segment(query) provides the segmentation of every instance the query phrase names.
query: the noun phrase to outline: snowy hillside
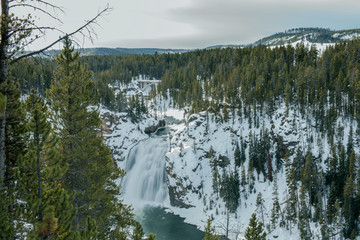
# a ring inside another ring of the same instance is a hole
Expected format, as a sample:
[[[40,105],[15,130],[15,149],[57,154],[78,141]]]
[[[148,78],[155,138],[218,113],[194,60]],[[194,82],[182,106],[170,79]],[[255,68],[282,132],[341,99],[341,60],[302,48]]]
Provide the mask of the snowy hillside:
[[[146,127],[157,124],[156,115],[160,118],[171,117],[180,120],[175,124],[169,124],[170,130],[169,136],[170,148],[166,155],[166,167],[168,190],[169,196],[160,204],[172,212],[186,218],[186,222],[194,224],[203,229],[207,219],[212,218],[218,232],[225,236],[227,230],[230,239],[241,239],[247,226],[252,213],[256,212],[259,218],[265,222],[268,239],[299,239],[298,223],[288,223],[285,219],[289,190],[286,181],[286,163],[276,172],[275,157],[280,138],[284,147],[289,154],[288,162],[292,162],[299,154],[304,157],[310,148],[312,155],[316,158],[320,157],[319,164],[320,170],[327,171],[325,162],[331,155],[329,140],[326,134],[322,134],[314,128],[314,119],[310,113],[301,114],[299,110],[291,108],[287,111],[284,103],[281,108],[275,110],[270,116],[262,112],[258,111],[252,115],[256,121],[231,113],[227,122],[223,121],[222,116],[204,113],[188,115],[182,110],[170,108],[168,102],[158,101],[159,112],[154,112],[136,124],[132,123],[122,114],[117,114],[103,110],[102,113],[107,129],[105,136],[120,166],[125,169],[126,164],[125,160],[131,148],[140,141],[149,137],[143,133]],[[283,222],[283,226],[271,227],[271,219],[274,195],[274,181],[269,181],[266,176],[253,170],[254,177],[252,181],[249,171],[250,146],[253,138],[261,139],[264,135],[266,131],[271,141],[270,154],[271,162],[278,185],[278,197],[281,209],[279,222]],[[214,191],[214,168],[211,163],[214,159],[218,159],[220,163],[216,168],[219,180],[225,175],[237,171],[241,180],[245,181],[244,185],[240,186],[240,204],[234,213],[229,213],[219,193]],[[350,133],[350,129],[357,130],[356,123],[340,116],[336,122],[339,132],[335,137],[346,146]],[[246,144],[245,153],[246,159],[241,168],[235,168],[234,154],[236,146],[242,141]],[[310,222],[312,239],[322,239],[321,231],[322,225]],[[263,205],[260,210],[257,202],[258,193],[262,193]],[[326,199],[324,195],[321,201],[326,205]],[[310,212],[315,213],[315,209],[311,208]],[[360,148],[356,148],[357,154]]]
[[[203,113],[199,115],[193,115],[189,117],[190,121],[187,128],[185,125],[172,127],[171,150],[167,155],[167,167],[170,186],[176,186],[178,192],[184,193],[181,197],[185,204],[194,207],[189,209],[177,208],[172,208],[174,212],[186,217],[186,220],[199,226],[203,226],[208,217],[213,217],[218,230],[225,234],[226,218],[227,218],[225,204],[213,190],[212,169],[210,165],[210,160],[207,156],[211,147],[214,151],[216,157],[230,160],[223,169],[229,172],[234,171],[234,159],[235,143],[243,139],[250,144],[250,135],[259,136],[263,130],[268,130],[270,135],[283,138],[283,142],[291,153],[290,159],[295,157],[296,150],[295,146],[300,145],[303,154],[311,146],[314,156],[318,156],[322,150],[323,162],[330,153],[327,143],[328,139],[324,138],[312,126],[312,118],[306,119],[296,111],[290,110],[286,117],[285,108],[277,109],[271,118],[261,118],[259,126],[250,126],[247,119],[236,117],[228,123],[220,123],[214,116]],[[253,193],[247,185],[241,189],[241,203],[235,214],[230,215],[229,236],[233,239],[243,235],[252,213],[257,211],[256,201],[257,195],[261,191],[265,203],[264,222],[269,225],[273,200],[273,184],[264,179],[264,175],[255,173],[255,183]],[[296,226],[292,226],[292,231],[279,227],[269,231],[268,239],[299,239],[299,234]],[[281,208],[284,212],[287,195],[287,188],[284,167],[277,174],[279,189],[279,196]],[[339,118],[338,123],[344,124],[344,144],[346,143],[350,128],[350,123]],[[312,233],[313,239],[321,239],[320,226],[312,226]],[[248,178],[248,163],[249,153],[247,148],[247,159],[244,164]],[[272,158],[275,154],[275,149],[271,149]],[[317,143],[321,143],[322,149],[317,148]],[[308,142],[310,138],[313,142]],[[223,171],[219,168],[219,173]]]
[[[333,31],[328,29],[316,28],[300,28],[298,29],[291,29],[284,32],[274,34],[270,36],[261,39],[257,41],[253,44],[255,46],[260,44],[268,46],[275,46],[292,44],[300,41],[318,44],[334,44],[342,41],[356,39],[360,37],[360,29],[345,30],[337,31]]]
[[[299,43],[304,43],[304,45],[309,47],[314,46],[322,53],[328,46],[334,46],[336,43],[345,41],[350,40],[358,39],[360,36],[360,29],[356,29],[344,30],[333,31],[328,29],[318,28],[301,28],[299,29],[291,29],[284,32],[277,33],[263,38],[258,40],[253,43],[246,45],[218,45],[209,47],[206,49],[223,48],[241,48],[249,46],[254,46],[263,45],[271,47],[282,46],[290,45],[294,47]]]

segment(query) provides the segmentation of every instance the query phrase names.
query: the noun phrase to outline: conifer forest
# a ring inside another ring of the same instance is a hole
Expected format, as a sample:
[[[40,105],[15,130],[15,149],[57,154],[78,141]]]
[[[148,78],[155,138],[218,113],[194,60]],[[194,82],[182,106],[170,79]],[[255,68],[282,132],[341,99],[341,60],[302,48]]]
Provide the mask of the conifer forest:
[[[202,230],[200,239],[324,239],[360,239],[360,40],[356,39],[339,41],[319,50],[316,44],[297,43],[268,46],[261,44],[238,47],[234,46],[152,54],[92,55],[83,56],[76,49],[72,35],[63,37],[61,41],[63,48],[54,55],[37,55],[22,51],[32,35],[31,19],[20,19],[4,10],[15,1],[2,1],[0,58],[0,239],[165,239],[145,226],[130,201],[123,201],[138,187],[142,198],[163,203],[165,208]],[[139,184],[135,184],[147,167],[154,175],[156,171],[146,165],[146,144],[154,150],[148,154],[163,159],[159,175],[163,177],[153,184],[159,188],[153,191],[152,180],[152,174]],[[153,84],[146,93],[137,85],[148,80]],[[168,121],[171,111],[181,112],[180,117],[174,122]],[[293,30],[309,32],[323,32],[316,28]],[[168,129],[162,136],[154,136],[163,128]],[[139,145],[152,137],[154,142]],[[322,35],[322,41],[331,41]],[[139,165],[140,157],[145,162]]]

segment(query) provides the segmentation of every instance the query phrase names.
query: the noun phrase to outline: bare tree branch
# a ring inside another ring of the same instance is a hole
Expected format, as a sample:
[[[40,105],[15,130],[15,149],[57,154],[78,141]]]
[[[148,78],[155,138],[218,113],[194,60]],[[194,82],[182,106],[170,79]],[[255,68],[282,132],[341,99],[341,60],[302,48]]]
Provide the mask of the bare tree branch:
[[[13,2],[17,2],[19,4],[29,2],[27,1],[34,2],[38,2],[38,3],[43,5],[46,6],[50,7],[57,11],[61,11],[63,13],[65,12],[62,7],[57,6],[47,2],[40,0],[10,0],[8,1],[9,3]],[[30,3],[29,5],[31,5]]]
[[[39,50],[22,55],[10,61],[10,65],[15,63],[22,59],[36,55],[41,53],[47,50],[56,44],[60,42],[66,38],[67,37],[72,36],[78,33],[82,34],[84,37],[84,33],[81,31],[85,30],[89,32],[91,35],[91,33],[93,30],[91,26],[92,24],[96,24],[96,20],[102,15],[106,12],[110,11],[111,9],[108,4],[104,9],[99,12],[95,17],[90,20],[87,21],[84,25],[80,27],[76,30],[59,38],[59,39],[53,42],[47,46]]]
[[[18,7],[26,7],[33,8],[33,10],[36,10],[41,12],[47,15],[55,20],[61,22],[59,23],[63,23],[59,18],[53,15],[47,11],[46,11],[43,9],[30,4],[21,3],[19,4],[15,4],[11,6],[9,6],[9,8]]]
[[[43,34],[45,34],[44,30],[59,30],[53,27],[30,27],[28,28],[23,28],[12,31],[9,35],[10,37],[20,32],[27,31],[32,31],[37,30],[41,32]]]
[[[63,8],[52,4],[41,0],[35,0],[36,2],[38,2],[46,6],[48,6],[56,10],[58,10],[62,12],[63,14],[64,12]],[[30,1],[35,1],[33,0]]]

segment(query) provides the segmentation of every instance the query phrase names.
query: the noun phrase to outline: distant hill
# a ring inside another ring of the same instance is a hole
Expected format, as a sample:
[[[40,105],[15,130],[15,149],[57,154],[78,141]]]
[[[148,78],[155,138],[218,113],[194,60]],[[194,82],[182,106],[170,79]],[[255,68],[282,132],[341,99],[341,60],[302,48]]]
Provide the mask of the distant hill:
[[[360,37],[360,29],[355,29],[335,31],[329,29],[321,28],[297,28],[295,29],[291,29],[284,32],[274,34],[270,36],[261,39],[252,44],[254,46],[262,44],[263,45],[270,46],[285,45],[294,43],[300,41],[306,41],[310,43],[335,43],[347,40],[358,38]]]
[[[245,45],[217,45],[208,47],[205,49],[222,48],[229,48],[252,46],[264,45],[269,46],[276,46],[283,45],[294,44],[300,41],[317,44],[334,44],[343,41],[354,39],[360,37],[360,29],[340,30],[334,31],[329,29],[323,28],[298,28],[294,29],[291,29],[284,32],[276,33],[267,37],[261,39],[251,44]]]
[[[232,44],[216,45],[207,47],[204,49],[227,48],[238,48],[261,45],[272,46],[295,44],[300,41],[311,43],[324,44],[334,44],[338,42],[354,39],[360,37],[360,29],[340,30],[336,31],[324,28],[297,28],[288,30],[284,32],[277,33],[261,39],[251,44],[236,45]],[[160,54],[165,53],[181,53],[191,51],[191,49],[173,49],[151,48],[85,48],[79,50],[82,56],[101,55],[128,55],[155,54],[156,52]],[[46,55],[54,55],[60,53],[60,50],[51,50],[46,52]]]
[[[191,50],[183,49],[171,49],[149,48],[84,48],[82,49],[78,49],[78,50],[82,56],[106,55],[133,55],[150,54],[155,54],[156,52],[160,54],[163,53],[180,53],[189,51]],[[51,50],[46,52],[47,55],[55,55],[60,53],[60,50]]]

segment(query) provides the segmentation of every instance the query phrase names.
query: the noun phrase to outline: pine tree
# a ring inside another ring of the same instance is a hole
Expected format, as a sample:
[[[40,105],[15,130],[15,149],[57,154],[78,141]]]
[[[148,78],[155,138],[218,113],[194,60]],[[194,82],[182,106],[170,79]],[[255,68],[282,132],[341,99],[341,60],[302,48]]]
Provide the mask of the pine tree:
[[[356,215],[355,204],[354,190],[355,190],[354,182],[354,178],[351,174],[351,176],[349,176],[345,184],[344,189],[344,202],[343,206],[344,212],[344,218],[346,223],[345,228],[345,237],[350,237],[352,230],[356,228],[355,222],[357,217]]]
[[[240,184],[243,189],[242,191],[245,192],[246,188],[245,187],[247,183],[247,179],[245,170],[244,163],[242,163],[241,166],[241,179]]]
[[[266,232],[264,230],[264,225],[262,222],[258,222],[255,213],[253,213],[251,218],[250,219],[249,225],[246,230],[244,236],[246,240],[266,240],[266,236],[267,236]]]
[[[57,65],[52,82],[51,87],[47,93],[49,99],[54,113],[53,120],[59,134],[62,154],[64,158],[65,163],[70,166],[63,178],[65,188],[70,191],[75,191],[74,206],[78,209],[72,229],[84,229],[95,224],[89,224],[88,216],[96,220],[97,228],[99,232],[98,238],[106,238],[118,230],[120,231],[123,229],[109,226],[116,226],[125,216],[120,216],[123,206],[118,200],[119,188],[114,181],[125,173],[117,168],[112,158],[109,148],[105,146],[103,140],[96,132],[100,125],[99,113],[96,109],[99,101],[95,90],[91,72],[79,62],[79,53],[74,53],[74,50],[69,39],[65,39],[64,48],[61,53],[56,59]],[[128,222],[129,226],[133,222]]]
[[[7,197],[6,192],[1,189],[0,194],[0,239],[12,239],[14,235],[14,230],[12,222],[10,216],[8,207],[10,204],[10,203]]]
[[[272,229],[275,229],[277,227],[279,220],[281,212],[281,209],[279,201],[279,197],[277,179],[277,175],[275,174],[273,185],[273,205],[271,213],[271,225]]]
[[[253,170],[254,171],[253,161],[250,159],[249,159],[247,175],[247,182],[249,186],[249,191],[251,194],[254,190],[255,178]]]
[[[6,197],[4,201],[6,205],[6,210],[8,217],[3,219],[10,219],[11,222],[9,232],[13,234],[16,232],[23,232],[23,225],[20,220],[22,212],[21,202],[16,200],[19,198],[17,188],[16,169],[18,165],[18,159],[24,156],[27,152],[26,144],[28,137],[26,126],[25,110],[23,105],[20,100],[21,93],[19,84],[15,84],[12,80],[7,83],[6,119],[5,134],[5,170],[3,182],[5,186],[3,190]]]
[[[262,195],[260,191],[257,196],[256,203],[256,211],[261,217],[262,222],[264,222],[264,214],[266,214],[266,209],[264,204],[265,202],[263,198],[262,199]]]
[[[240,194],[239,185],[240,187],[240,182],[239,177],[237,172],[238,172],[237,168],[235,168],[235,172],[233,173],[228,174],[224,171],[223,176],[222,174],[223,179],[221,182],[220,196],[224,199],[226,207],[230,212],[234,213],[238,207],[239,203]]]
[[[136,222],[135,225],[135,227],[133,231],[132,239],[135,240],[142,240],[145,234],[142,227],[140,223]]]
[[[339,238],[337,239],[343,239],[344,237],[344,230],[345,224],[343,216],[343,209],[341,208],[339,200],[336,200],[335,205],[335,213],[333,216],[332,222],[333,222],[331,231],[332,235],[339,235]]]
[[[300,203],[299,204],[299,213],[298,215],[299,219],[298,226],[300,233],[300,238],[303,239],[310,240],[312,236],[310,227],[309,218],[309,209],[307,203],[308,202],[304,185],[303,185],[300,190],[300,194],[299,199]]]
[[[286,218],[288,222],[288,226],[290,227],[290,231],[291,231],[292,223],[296,221],[297,213],[298,198],[297,197],[297,183],[295,175],[296,175],[296,171],[293,165],[293,164],[290,163],[289,156],[286,156],[285,159],[286,177],[286,181],[288,189],[285,211],[286,215]]]
[[[145,240],[155,240],[156,238],[156,234],[152,233],[150,233],[148,238]]]
[[[221,238],[216,233],[215,227],[213,226],[212,225],[212,220],[209,218],[207,221],[207,225],[205,227],[205,238],[204,236],[203,240],[220,240]]]
[[[241,163],[241,154],[239,145],[236,141],[235,146],[234,157],[235,165],[236,167],[240,167]]]
[[[34,223],[34,228],[29,234],[29,238],[38,238],[45,239],[53,237],[69,237],[72,233],[69,227],[75,216],[76,211],[73,207],[72,203],[73,195],[68,194],[61,186],[61,179],[66,170],[66,166],[62,165],[57,146],[57,139],[52,130],[51,124],[48,121],[49,114],[44,101],[36,91],[32,89],[29,96],[26,101],[26,109],[28,113],[28,123],[27,128],[30,136],[27,148],[28,150],[26,156],[18,158],[18,165],[16,169],[17,187],[19,191],[19,197],[26,202],[22,216],[26,221]]]
[[[270,181],[273,181],[273,175],[272,160],[270,154],[271,153],[268,153],[267,158],[267,176]]]

